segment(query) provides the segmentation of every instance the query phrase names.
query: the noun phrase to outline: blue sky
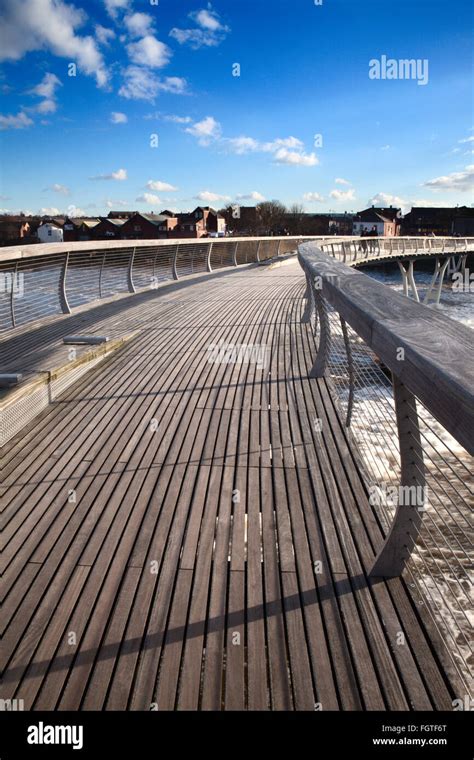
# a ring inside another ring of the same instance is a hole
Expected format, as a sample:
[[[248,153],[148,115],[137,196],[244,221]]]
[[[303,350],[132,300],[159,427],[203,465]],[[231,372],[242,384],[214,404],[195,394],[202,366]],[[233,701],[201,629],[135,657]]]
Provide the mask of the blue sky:
[[[472,4],[466,0],[400,0],[391,3],[369,0],[229,0],[93,0],[2,0],[0,14],[1,168],[0,207],[12,211],[55,213],[76,210],[78,214],[95,215],[122,208],[150,211],[191,209],[200,203],[220,207],[231,201],[250,206],[264,198],[303,204],[307,211],[349,211],[364,208],[369,201],[379,205],[451,205],[472,203],[473,155]],[[370,61],[382,61],[382,56],[397,62],[390,78],[369,78]],[[401,59],[418,59],[427,76],[408,79],[397,67]]]

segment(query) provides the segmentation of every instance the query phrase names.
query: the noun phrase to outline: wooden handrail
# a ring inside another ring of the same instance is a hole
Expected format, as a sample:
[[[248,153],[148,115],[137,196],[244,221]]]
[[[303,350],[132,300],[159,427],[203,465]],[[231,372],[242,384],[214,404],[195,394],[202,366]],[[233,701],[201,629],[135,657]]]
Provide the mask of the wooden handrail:
[[[380,359],[420,400],[429,411],[470,454],[474,454],[474,385],[473,330],[426,306],[411,300],[381,283],[321,252],[316,244],[299,245],[299,261],[306,273],[319,278],[322,285],[321,294],[376,354]]]

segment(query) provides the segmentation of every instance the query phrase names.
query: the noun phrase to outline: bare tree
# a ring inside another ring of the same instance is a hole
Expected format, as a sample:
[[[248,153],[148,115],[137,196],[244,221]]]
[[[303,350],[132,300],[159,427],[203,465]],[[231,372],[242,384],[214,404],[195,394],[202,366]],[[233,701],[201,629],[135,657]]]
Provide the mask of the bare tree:
[[[259,228],[262,235],[270,235],[282,231],[284,227],[286,210],[285,206],[277,200],[273,200],[269,201],[265,201],[257,205],[256,209],[259,222]]]
[[[305,217],[304,218],[305,210],[303,204],[294,203],[289,207],[287,215],[287,226],[290,234],[295,235],[302,234],[303,230]]]

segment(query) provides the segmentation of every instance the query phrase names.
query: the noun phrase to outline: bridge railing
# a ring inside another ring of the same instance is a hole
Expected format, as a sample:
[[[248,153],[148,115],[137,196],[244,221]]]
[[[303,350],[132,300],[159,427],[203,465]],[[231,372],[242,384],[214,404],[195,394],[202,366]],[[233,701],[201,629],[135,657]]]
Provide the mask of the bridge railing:
[[[472,534],[474,426],[474,389],[473,330],[408,298],[323,252],[319,242],[299,245],[299,260],[307,278],[306,305],[302,320],[311,323],[315,337],[316,353],[311,376],[326,376],[343,427],[364,472],[367,494],[385,538],[381,545],[377,534],[372,537],[375,560],[369,572],[375,578],[405,575],[420,611],[450,644],[459,674],[466,673],[471,653],[469,613],[472,581],[469,574],[472,558]]]
[[[336,259],[348,264],[362,263],[366,261],[373,261],[383,258],[397,258],[411,255],[455,254],[460,256],[474,250],[474,238],[438,237],[374,237],[350,237],[330,239],[321,244],[321,249]]]
[[[299,242],[318,240],[322,249],[336,259],[351,265],[388,258],[400,258],[420,255],[457,254],[462,258],[474,248],[474,238],[379,238],[296,236],[279,237],[158,240],[91,241],[7,247],[0,249],[0,331],[31,322],[46,316],[70,313],[74,308],[93,301],[122,293],[131,293],[145,289],[155,289],[167,281],[202,272],[210,272],[226,267],[262,262],[295,251]],[[407,277],[412,281],[410,271]]]
[[[222,268],[262,262],[295,251],[299,242],[316,238],[283,236],[264,238],[216,238],[176,240],[110,241],[59,243],[18,246],[0,249],[0,331],[31,322],[46,316],[70,313],[75,307],[122,293],[132,293],[146,289],[156,289],[163,283],[197,273],[211,272]]]

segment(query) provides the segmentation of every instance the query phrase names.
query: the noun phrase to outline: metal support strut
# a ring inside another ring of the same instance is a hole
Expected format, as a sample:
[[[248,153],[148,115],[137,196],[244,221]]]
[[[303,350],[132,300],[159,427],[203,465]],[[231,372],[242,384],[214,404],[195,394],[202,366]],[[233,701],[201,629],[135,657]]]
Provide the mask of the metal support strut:
[[[398,497],[395,515],[387,537],[369,572],[369,576],[390,577],[400,576],[415,544],[422,520],[422,513],[425,508],[425,495],[426,485],[422,446],[420,436],[419,423],[415,397],[397,377],[393,376],[393,386],[400,451],[401,479],[401,486],[398,490]]]
[[[70,254],[69,251],[66,254],[63,264],[60,277],[59,288],[59,298],[62,312],[68,314],[72,313],[67,297],[66,282],[69,259]]]
[[[354,366],[351,346],[347,326],[345,321],[340,315],[340,321],[346,352],[348,366],[349,386],[349,392],[348,403],[345,426],[349,428],[351,422],[355,389],[355,379]]]
[[[441,264],[438,256],[435,261],[435,269],[428,289],[425,294],[423,301],[424,304],[428,304],[430,300],[431,294],[436,283],[438,281],[433,301],[437,305],[439,305],[443,281],[445,273],[450,261],[450,257],[446,257],[445,261]]]
[[[314,330],[316,331],[318,320],[320,325],[318,352],[314,363],[309,373],[309,377],[315,378],[323,376],[327,366],[330,348],[330,329],[327,308],[325,301],[320,290],[317,290],[312,284],[312,292],[316,307],[315,312],[315,317],[316,321]]]
[[[414,278],[414,274],[413,269],[414,264],[413,259],[409,260],[407,270],[401,260],[399,258],[398,263],[402,276],[403,287],[404,295],[408,297],[409,295],[409,285],[411,290],[414,300],[418,302],[420,301],[419,296]]]

